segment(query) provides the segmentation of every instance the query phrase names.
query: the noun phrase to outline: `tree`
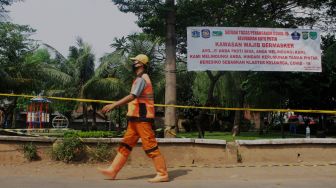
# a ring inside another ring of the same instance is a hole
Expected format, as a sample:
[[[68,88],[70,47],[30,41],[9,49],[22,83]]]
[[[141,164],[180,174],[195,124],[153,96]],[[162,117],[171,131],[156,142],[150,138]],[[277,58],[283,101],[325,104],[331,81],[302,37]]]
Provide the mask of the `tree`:
[[[112,67],[118,66],[122,66],[123,62],[125,62],[125,58],[120,55],[120,54],[116,52],[105,56],[101,59],[101,63],[95,71],[94,76],[83,85],[83,97],[92,99],[101,100],[111,100],[111,99],[115,100],[125,95],[126,89],[123,87],[124,83],[117,75],[115,71]],[[98,107],[98,103],[91,103],[93,110],[93,119],[91,127],[92,131],[97,129],[96,124],[96,112]]]
[[[37,94],[44,90],[43,85],[52,80],[59,83],[63,82],[67,82],[70,80],[69,76],[56,69],[56,68],[44,61],[49,58],[44,56],[36,57],[42,52],[36,50],[38,46],[28,37],[35,31],[28,26],[23,26],[5,22],[0,22],[0,75],[2,79],[0,83],[0,91],[7,93],[14,93],[18,94],[22,93]],[[14,110],[16,106],[17,97],[14,97],[11,105],[6,112],[6,120],[12,114],[14,115]],[[15,121],[13,120],[12,127]]]
[[[176,22],[175,7],[175,0],[165,0],[167,12],[165,17],[166,29],[166,43],[165,41],[166,47],[166,53],[165,74],[166,80],[165,95],[165,105],[176,105],[176,37],[175,26]],[[176,124],[177,124],[176,109],[175,107],[165,107],[165,117],[164,121],[165,127],[165,137],[175,137],[175,133],[174,135]]]
[[[67,58],[66,58],[54,48],[47,44],[42,44],[50,50],[55,54],[55,59],[53,65],[62,72],[70,77],[70,81],[62,85],[54,85],[48,88],[47,94],[52,96],[73,97],[85,98],[84,91],[83,92],[84,86],[94,75],[94,70],[95,66],[94,61],[95,61],[95,57],[89,44],[84,42],[82,38],[78,37],[76,40],[77,44],[76,46],[69,46],[69,54]],[[84,121],[84,126],[88,127],[87,103],[79,103],[82,105]],[[67,103],[69,104],[64,105],[64,103],[56,105],[62,106],[62,108],[69,109],[75,105],[71,102]]]
[[[76,93],[80,98],[85,98],[83,89],[86,82],[90,80],[93,77],[94,73],[94,66],[95,68],[94,62],[95,58],[91,48],[89,44],[85,43],[81,38],[77,38],[77,46],[71,46],[69,49],[70,52],[68,57],[69,63],[69,67],[74,67],[74,69],[72,69],[72,75],[74,79],[74,85]],[[88,127],[88,118],[87,105],[86,103],[82,103],[83,110],[84,124],[85,127]]]
[[[145,54],[149,57],[150,63],[147,71],[150,76],[154,86],[154,89],[163,88],[158,86],[158,82],[162,82],[163,73],[162,75],[163,68],[162,63],[165,58],[163,42],[160,37],[155,37],[142,33],[138,34],[134,34],[126,36],[128,37],[123,37],[119,39],[115,38],[113,43],[110,46],[116,50],[112,54],[116,52],[126,58],[126,61],[121,61],[125,64],[121,67],[125,67],[124,71],[117,69],[121,66],[119,64],[112,68],[119,71],[118,76],[123,79],[124,82],[130,85],[132,84],[132,81],[133,73],[131,69],[131,62],[129,59],[130,57],[134,57],[139,54]],[[161,93],[160,89],[155,91],[155,99],[159,101],[159,102],[163,102],[162,97],[156,94]],[[108,57],[109,55],[105,56]]]
[[[28,26],[24,26],[8,23],[0,23],[0,37],[1,35],[0,44],[0,73],[3,80],[0,84],[2,91],[18,93],[35,91],[38,94],[41,90],[41,83],[53,79],[58,81],[58,83],[63,82],[69,82],[70,78],[68,75],[63,73],[53,66],[50,59],[46,53],[42,51],[35,51],[39,47],[28,37],[35,31]]]
[[[335,97],[336,96],[335,89],[335,52],[335,37],[332,35],[328,35],[322,38],[322,72],[318,73],[296,72],[297,73],[281,72],[260,72],[251,74],[246,80],[246,99],[251,108],[271,108],[294,109],[313,109],[317,110],[322,109],[328,109],[333,110],[336,104]],[[314,116],[318,116],[318,114],[308,114]]]
[[[154,90],[155,101],[160,102],[164,100],[162,94],[164,81],[162,72],[163,68],[163,64],[162,62],[164,58],[162,40],[142,33],[138,34],[133,34],[126,37],[115,38],[111,46],[115,51],[104,56],[100,60],[101,63],[95,72],[95,76],[84,86],[85,95],[91,96],[94,98],[116,100],[128,93],[133,80],[134,74],[131,68],[132,61],[131,63],[130,57],[133,57],[140,53],[145,54],[149,57],[150,63],[147,71],[151,78]],[[125,109],[121,108],[123,114]]]
[[[163,60],[165,59],[163,42],[161,38],[157,37],[156,38],[146,34],[141,33],[139,34],[133,34],[119,39],[115,38],[113,43],[110,45],[116,50],[112,53],[107,55],[106,58],[109,59],[109,56],[116,53],[121,55],[121,60],[122,64],[113,65],[112,69],[118,78],[122,79],[123,82],[130,86],[132,85],[132,79],[129,79],[134,77],[134,74],[131,69],[131,63],[132,63],[129,59],[130,57],[134,57],[140,53],[145,54],[149,57],[150,63],[147,71],[151,78],[152,83],[154,88],[155,101],[159,103],[165,102],[162,94],[164,91],[164,86],[163,71]]]
[[[15,90],[15,91],[23,89],[26,83],[33,83],[29,72],[30,68],[27,64],[24,63],[26,58],[28,54],[32,53],[36,47],[30,39],[28,38],[30,34],[34,32],[34,30],[27,26],[22,26],[9,23],[0,23],[0,71],[1,76],[3,80],[0,84],[2,91]],[[17,72],[21,72],[18,75]],[[23,33],[27,33],[26,35]]]
[[[166,50],[166,54],[165,75],[166,79],[165,94],[165,105],[172,105],[176,104],[176,49],[175,24],[176,20],[175,11],[175,0],[166,0],[165,2],[148,0],[149,1],[140,1],[116,0],[112,0],[118,6],[121,11],[126,12],[132,12],[139,17],[138,25],[143,28],[146,33],[153,34],[156,36],[160,36],[165,38]],[[166,107],[165,110],[165,137],[170,137],[174,135],[174,129],[176,125],[176,111],[175,107]],[[154,28],[152,24],[158,24]]]
[[[15,1],[20,1],[18,0],[0,0],[0,22],[3,20],[5,20],[7,15],[5,14],[9,11],[6,10],[6,6],[8,6],[12,5]]]
[[[307,9],[312,10],[317,10],[329,1],[308,1],[303,2],[299,1],[271,1],[267,0],[245,1],[227,1],[219,0],[197,1],[192,1],[182,0],[177,2],[177,28],[182,29],[177,31],[177,35],[180,43],[180,52],[186,52],[185,48],[186,44],[186,37],[185,28],[190,25],[199,26],[234,26],[239,27],[243,26],[250,27],[296,27],[300,25],[305,25],[315,23],[319,20],[313,15],[308,15],[304,17],[298,16],[297,12]],[[218,71],[220,72],[207,71],[207,75],[211,81],[208,88],[208,98],[207,103],[213,101],[214,93],[214,88],[217,82],[224,72]],[[236,90],[237,93],[231,93],[236,96],[242,96],[238,98],[237,107],[243,107],[245,92],[243,88]],[[248,77],[248,74],[238,72],[233,74],[235,79],[241,80],[242,82],[236,84],[241,87]],[[240,111],[236,111],[236,114],[234,124],[239,126],[240,116]]]

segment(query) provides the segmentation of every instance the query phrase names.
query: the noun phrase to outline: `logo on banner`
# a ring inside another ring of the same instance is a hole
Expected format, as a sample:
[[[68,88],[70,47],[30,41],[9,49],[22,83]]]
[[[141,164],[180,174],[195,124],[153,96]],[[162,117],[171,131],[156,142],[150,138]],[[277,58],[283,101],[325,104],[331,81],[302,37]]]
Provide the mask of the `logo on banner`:
[[[217,37],[219,37],[223,35],[223,32],[221,31],[212,31],[212,36]]]
[[[204,29],[200,32],[202,33],[202,37],[205,38],[210,38],[210,30],[208,29]]]
[[[291,36],[293,40],[299,40],[301,35],[299,34],[301,33],[299,33],[296,31],[292,33]]]
[[[309,38],[308,32],[302,32],[302,37],[305,41],[306,40]]]
[[[199,38],[200,36],[200,31],[198,30],[192,30],[191,33],[193,38]]]
[[[309,37],[313,40],[315,40],[317,37],[317,32],[309,32]]]

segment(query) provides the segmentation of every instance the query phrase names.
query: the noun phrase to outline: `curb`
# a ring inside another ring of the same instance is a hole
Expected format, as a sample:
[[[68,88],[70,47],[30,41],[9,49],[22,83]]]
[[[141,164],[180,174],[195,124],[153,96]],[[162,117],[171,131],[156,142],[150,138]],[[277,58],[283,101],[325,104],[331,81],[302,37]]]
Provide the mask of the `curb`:
[[[336,166],[336,162],[330,162],[326,163],[317,163],[309,164],[311,163],[301,164],[294,163],[290,164],[263,164],[255,165],[249,164],[243,165],[245,164],[231,165],[219,165],[221,166],[215,165],[216,166],[208,165],[199,165],[201,166],[193,165],[180,165],[175,167],[171,166],[168,166],[168,168],[208,168],[246,168],[246,167],[250,168],[254,168],[273,167],[315,167],[332,166]]]
[[[336,139],[334,138],[292,138],[290,139],[272,139],[250,140],[237,140],[232,143],[242,146],[247,145],[278,145],[301,144],[336,144]],[[227,145],[226,140],[208,139],[181,138],[156,138],[157,142],[163,144],[168,144],[172,143],[177,144],[195,144],[216,145]],[[57,140],[63,138],[49,137],[44,136],[40,137],[14,136],[0,136],[0,141],[14,141],[37,142],[53,142]],[[82,138],[81,140],[85,143],[95,143],[99,142],[104,143],[120,143],[122,140],[122,138]],[[141,143],[141,139],[139,139],[138,143]]]
[[[297,144],[336,144],[336,139],[332,138],[292,138],[290,139],[271,139],[253,140],[236,140],[235,143],[239,145],[278,145]]]
[[[196,144],[217,145],[224,145],[224,146],[228,143],[224,140],[208,139],[202,139],[182,138],[156,138],[157,142],[163,144]],[[49,137],[35,137],[15,136],[0,136],[0,141],[15,141],[36,142],[53,142],[57,140],[57,139],[61,139],[63,138]],[[122,140],[122,138],[81,138],[81,140],[85,143],[99,143],[97,142],[104,143],[120,143]],[[139,139],[138,143],[141,143],[141,139]]]
[[[0,141],[16,141],[33,142],[53,142],[57,140],[57,138],[49,137],[33,137],[17,136],[0,136]]]

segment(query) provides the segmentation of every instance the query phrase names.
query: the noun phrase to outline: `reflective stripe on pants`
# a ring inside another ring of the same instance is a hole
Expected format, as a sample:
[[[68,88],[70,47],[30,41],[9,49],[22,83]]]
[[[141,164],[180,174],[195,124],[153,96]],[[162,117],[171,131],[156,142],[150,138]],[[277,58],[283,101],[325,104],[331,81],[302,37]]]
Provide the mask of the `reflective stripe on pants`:
[[[122,141],[122,143],[118,149],[118,151],[122,154],[127,157],[130,153],[132,148],[136,145],[140,137],[142,141],[142,146],[148,157],[153,158],[160,155],[160,150],[159,152],[157,141],[156,141],[154,132],[152,129],[152,123],[150,122],[134,122],[130,121],[129,120],[127,129]],[[130,147],[125,147],[128,145]]]

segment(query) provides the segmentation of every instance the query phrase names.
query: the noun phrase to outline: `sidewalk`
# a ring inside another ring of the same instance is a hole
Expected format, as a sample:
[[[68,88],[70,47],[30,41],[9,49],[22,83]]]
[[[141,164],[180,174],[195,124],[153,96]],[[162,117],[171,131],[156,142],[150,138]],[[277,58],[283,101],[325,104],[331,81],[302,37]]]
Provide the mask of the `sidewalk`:
[[[84,188],[100,187],[104,188],[119,187],[191,187],[229,187],[234,186],[235,188],[246,187],[252,188],[263,187],[302,187],[309,188],[322,187],[327,188],[335,187],[336,169],[336,165],[316,166],[266,166],[254,165],[257,167],[224,167],[220,168],[192,167],[186,167],[168,168],[172,182],[156,184],[150,184],[145,181],[156,173],[153,168],[134,167],[126,166],[120,173],[116,181],[108,180],[96,171],[96,167],[105,165],[83,164],[78,165],[50,162],[51,163],[39,162],[26,163],[15,165],[0,165],[0,180],[2,188],[27,188],[46,187],[55,188],[59,187]]]

